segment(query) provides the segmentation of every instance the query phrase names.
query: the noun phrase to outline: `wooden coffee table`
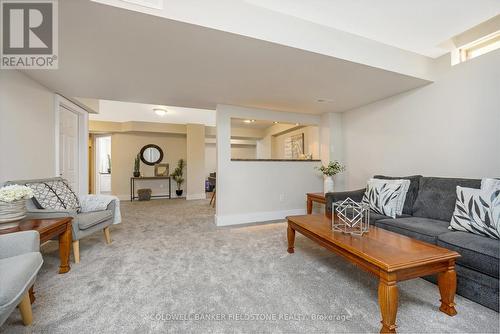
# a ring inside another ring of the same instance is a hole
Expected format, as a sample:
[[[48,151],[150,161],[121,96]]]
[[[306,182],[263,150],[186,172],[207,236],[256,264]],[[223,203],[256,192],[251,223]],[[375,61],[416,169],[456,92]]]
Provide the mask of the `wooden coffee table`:
[[[69,256],[70,258],[70,246],[72,243],[72,232],[71,225],[72,217],[65,217],[67,218],[43,219],[26,219],[20,222],[19,226],[0,230],[0,234],[4,234],[32,230],[38,231],[40,235],[40,242],[41,244],[58,236],[59,244],[59,250],[60,262],[59,273],[62,274],[70,271]]]
[[[288,222],[288,252],[294,254],[295,230],[331,251],[342,256],[362,269],[371,273],[379,278],[378,296],[382,319],[381,333],[394,333],[396,328],[396,318],[398,303],[398,293],[397,282],[433,274],[438,274],[438,282],[441,299],[440,310],[450,316],[456,315],[454,299],[456,288],[456,282],[455,261],[460,255],[456,252],[375,227],[370,227],[370,232],[362,236],[353,236],[339,232],[333,232],[331,228],[331,220],[323,215],[287,216]]]

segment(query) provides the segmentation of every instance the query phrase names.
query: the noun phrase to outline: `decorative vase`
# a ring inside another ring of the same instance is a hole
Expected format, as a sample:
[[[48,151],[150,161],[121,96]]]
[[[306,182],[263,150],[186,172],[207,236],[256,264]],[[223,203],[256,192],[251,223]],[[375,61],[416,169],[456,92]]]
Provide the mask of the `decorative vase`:
[[[133,172],[133,176],[136,177],[140,177],[140,172]]]
[[[26,204],[26,199],[14,201],[9,203],[0,201],[0,229],[5,229],[19,226],[19,221],[26,217],[27,213]]]
[[[324,176],[324,194],[331,192],[333,192],[334,188],[334,185],[333,176]]]

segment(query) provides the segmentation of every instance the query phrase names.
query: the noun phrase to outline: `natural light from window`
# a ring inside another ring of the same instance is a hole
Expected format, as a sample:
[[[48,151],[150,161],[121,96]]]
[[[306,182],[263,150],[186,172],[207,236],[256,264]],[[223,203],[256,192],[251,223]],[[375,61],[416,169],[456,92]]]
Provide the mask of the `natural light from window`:
[[[452,56],[452,65],[455,65],[477,57],[500,48],[500,31],[496,32],[461,47],[456,50],[456,56],[454,60]]]

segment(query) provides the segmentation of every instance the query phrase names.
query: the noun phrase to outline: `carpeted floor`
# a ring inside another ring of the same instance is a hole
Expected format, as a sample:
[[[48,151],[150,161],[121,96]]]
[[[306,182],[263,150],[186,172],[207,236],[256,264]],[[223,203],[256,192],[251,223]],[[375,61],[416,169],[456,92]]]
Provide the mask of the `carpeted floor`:
[[[34,322],[30,328],[22,326],[19,312],[15,311],[0,329],[1,333],[115,333],[194,332],[262,332],[288,333],[341,332],[379,332],[380,318],[377,297],[377,280],[297,233],[296,254],[290,255],[286,253],[286,225],[282,222],[270,224],[227,228],[216,228],[213,222],[213,211],[206,201],[158,200],[149,202],[122,203],[123,224],[112,227],[112,245],[106,245],[102,234],[98,233],[81,241],[81,264],[72,266],[70,273],[57,275],[59,261],[56,243],[48,243],[42,248],[45,262],[36,282],[36,301],[33,306]],[[458,316],[450,317],[438,311],[439,297],[438,287],[420,278],[401,283],[398,319],[398,332],[483,332],[499,333],[499,314],[460,296],[456,297]]]

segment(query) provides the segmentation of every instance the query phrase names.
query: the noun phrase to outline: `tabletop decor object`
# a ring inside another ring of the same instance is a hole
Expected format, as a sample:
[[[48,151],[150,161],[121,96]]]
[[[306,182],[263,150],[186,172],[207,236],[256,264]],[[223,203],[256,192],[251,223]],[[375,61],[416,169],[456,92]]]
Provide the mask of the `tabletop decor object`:
[[[134,169],[133,176],[136,177],[140,177],[140,154],[137,154],[136,158],[134,160]]]
[[[333,203],[334,215],[332,215],[332,230],[354,235],[362,235],[365,233],[369,232],[370,208],[368,204],[356,202],[349,197],[341,202]]]
[[[0,229],[10,228],[17,226],[19,221],[26,217],[27,212],[26,205],[26,200],[33,197],[33,191],[28,187],[20,185],[11,185],[0,188]]]
[[[324,175],[324,193],[333,192],[334,190],[334,183],[333,176],[341,172],[345,171],[345,166],[338,161],[330,161],[328,165],[326,166],[323,165],[319,167],[314,167],[318,170]]]

